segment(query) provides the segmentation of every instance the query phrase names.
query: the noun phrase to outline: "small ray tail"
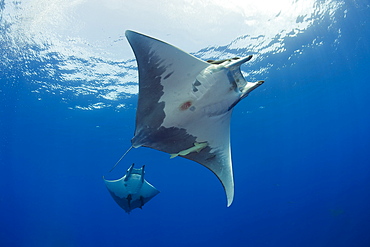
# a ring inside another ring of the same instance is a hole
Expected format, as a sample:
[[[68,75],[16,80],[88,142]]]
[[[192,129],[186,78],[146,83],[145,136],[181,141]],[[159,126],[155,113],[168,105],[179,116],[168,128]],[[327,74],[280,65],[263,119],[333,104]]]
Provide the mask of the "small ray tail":
[[[120,158],[116,163],[109,171],[110,172],[114,170],[115,168],[119,163],[126,155],[133,147],[134,146],[130,146],[130,147]]]

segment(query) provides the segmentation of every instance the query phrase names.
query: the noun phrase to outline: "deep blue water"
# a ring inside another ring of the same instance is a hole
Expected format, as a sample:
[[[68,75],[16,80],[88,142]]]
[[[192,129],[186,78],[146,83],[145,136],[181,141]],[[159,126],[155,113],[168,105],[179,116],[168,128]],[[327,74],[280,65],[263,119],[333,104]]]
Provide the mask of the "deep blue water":
[[[120,99],[126,108],[105,107],[101,109],[83,110],[74,107],[95,101],[93,96],[78,97],[71,91],[38,91],[44,84],[71,83],[58,77],[58,70],[55,77],[45,74],[44,67],[59,63],[57,54],[54,59],[40,60],[35,57],[20,57],[7,46],[5,29],[3,25],[2,54],[9,61],[1,63],[0,83],[0,189],[0,246],[254,246],[314,247],[329,246],[344,247],[351,246],[370,247],[370,113],[369,109],[370,73],[370,9],[368,1],[347,1],[339,12],[335,24],[323,20],[296,37],[284,39],[286,52],[265,56],[263,61],[272,65],[267,72],[254,75],[266,83],[237,105],[233,113],[231,128],[232,148],[235,182],[235,199],[231,207],[227,208],[223,188],[215,176],[205,168],[191,161],[179,158],[170,160],[167,154],[144,148],[132,150],[111,175],[107,172],[129,146],[134,131],[136,96]],[[115,178],[122,176],[129,165],[134,162],[139,166],[146,164],[146,179],[162,192],[142,208],[127,214],[115,204],[105,187],[102,177]],[[322,45],[303,46],[310,43],[313,37],[321,41]],[[329,24],[340,30],[340,37],[328,29]],[[299,48],[304,52],[291,56]],[[247,70],[258,69],[257,63]]]

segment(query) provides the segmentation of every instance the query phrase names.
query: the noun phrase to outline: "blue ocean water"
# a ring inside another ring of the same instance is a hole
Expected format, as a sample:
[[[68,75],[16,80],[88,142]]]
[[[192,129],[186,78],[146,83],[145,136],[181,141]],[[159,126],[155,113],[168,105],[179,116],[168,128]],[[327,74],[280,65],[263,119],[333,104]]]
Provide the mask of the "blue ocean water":
[[[310,27],[298,35],[275,40],[270,44],[284,43],[284,52],[269,52],[259,56],[252,51],[222,47],[209,47],[194,54],[203,57],[211,51],[215,54],[230,53],[235,55],[252,52],[258,61],[241,68],[250,76],[249,80],[262,79],[266,82],[236,106],[231,120],[231,136],[235,185],[235,199],[231,207],[227,208],[223,188],[215,176],[205,168],[191,161],[179,158],[170,160],[167,154],[147,148],[133,149],[110,175],[109,170],[130,145],[134,130],[137,94],[122,93],[120,98],[114,100],[95,95],[104,84],[98,84],[110,74],[101,73],[95,80],[71,79],[65,75],[84,72],[91,62],[77,57],[65,57],[57,52],[47,52],[48,44],[40,45],[29,40],[19,47],[11,23],[2,15],[1,23],[0,100],[0,160],[2,177],[0,181],[0,246],[255,246],[329,246],[344,247],[351,246],[370,247],[370,154],[370,113],[368,109],[370,84],[370,3],[366,1],[346,1],[332,14],[334,18],[318,15]],[[139,166],[146,164],[146,179],[162,192],[141,209],[127,214],[112,200],[101,177],[119,178],[134,161]],[[128,67],[137,65],[132,60],[121,61],[122,71]],[[62,67],[69,63],[77,64],[74,68]],[[0,2],[0,7],[4,12],[6,4]],[[121,77],[129,76],[128,72],[122,72]],[[95,59],[96,64],[103,63],[101,59]]]

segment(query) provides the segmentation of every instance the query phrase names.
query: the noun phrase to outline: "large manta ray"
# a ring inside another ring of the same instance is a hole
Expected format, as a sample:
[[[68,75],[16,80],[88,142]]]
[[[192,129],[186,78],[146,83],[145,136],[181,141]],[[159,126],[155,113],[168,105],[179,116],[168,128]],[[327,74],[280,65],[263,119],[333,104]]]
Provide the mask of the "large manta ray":
[[[226,192],[227,198],[227,206],[231,205],[234,195],[234,187],[230,143],[230,119],[233,108],[240,100],[244,98],[254,89],[261,85],[264,81],[252,82],[246,82],[240,70],[240,66],[251,59],[252,55],[241,58],[235,58],[218,61],[210,60],[206,62],[199,59],[167,43],[139,33],[127,30],[126,36],[134,52],[138,64],[139,80],[139,91],[135,134],[131,141],[133,147],[148,147],[168,153],[173,157],[180,156],[197,162],[211,170],[220,180]]]

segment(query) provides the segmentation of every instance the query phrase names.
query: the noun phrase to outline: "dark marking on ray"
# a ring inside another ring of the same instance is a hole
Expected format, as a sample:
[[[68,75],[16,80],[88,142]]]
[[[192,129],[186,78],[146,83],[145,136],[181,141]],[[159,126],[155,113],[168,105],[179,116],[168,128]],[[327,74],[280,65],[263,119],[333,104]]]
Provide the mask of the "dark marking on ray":
[[[216,155],[213,155],[209,157],[205,160],[209,161],[216,158]]]
[[[159,65],[160,59],[152,53],[149,56],[137,55],[137,60],[143,60],[145,61],[138,62],[139,78],[140,81],[150,81],[150,83],[142,84],[144,83],[139,83],[139,91],[141,92],[139,95],[138,104],[141,110],[136,117],[136,126],[138,127],[149,124],[153,127],[159,127],[162,123],[165,116],[164,110],[164,102],[158,103],[161,96],[164,94],[160,76],[165,72],[165,68]],[[146,66],[139,66],[144,63],[149,64]],[[146,90],[140,90],[143,86]],[[138,119],[142,119],[139,123]],[[145,118],[142,116],[146,116]]]
[[[163,78],[164,80],[169,78],[173,73],[174,72],[172,72],[168,74]]]
[[[165,66],[161,66],[161,58],[159,57],[144,44],[138,42],[131,44],[134,47],[138,47],[138,49],[133,49],[138,63],[139,81],[146,82],[151,82],[149,83],[139,83],[139,90],[138,107],[141,111],[137,111],[135,135],[131,141],[133,146],[140,145],[142,139],[149,135],[154,130],[160,127],[165,117],[164,109],[165,103],[159,101],[162,95],[164,94],[161,82],[161,77],[166,70]]]
[[[152,130],[150,135],[146,135],[145,137],[141,138],[142,146],[148,147],[169,153],[177,153],[183,150],[177,149],[180,144],[185,147],[189,147],[193,146],[196,141],[196,137],[189,134],[187,132],[185,129],[174,127],[166,128],[162,126],[156,130]],[[135,141],[135,137],[131,140]],[[162,140],[159,144],[158,140]]]

